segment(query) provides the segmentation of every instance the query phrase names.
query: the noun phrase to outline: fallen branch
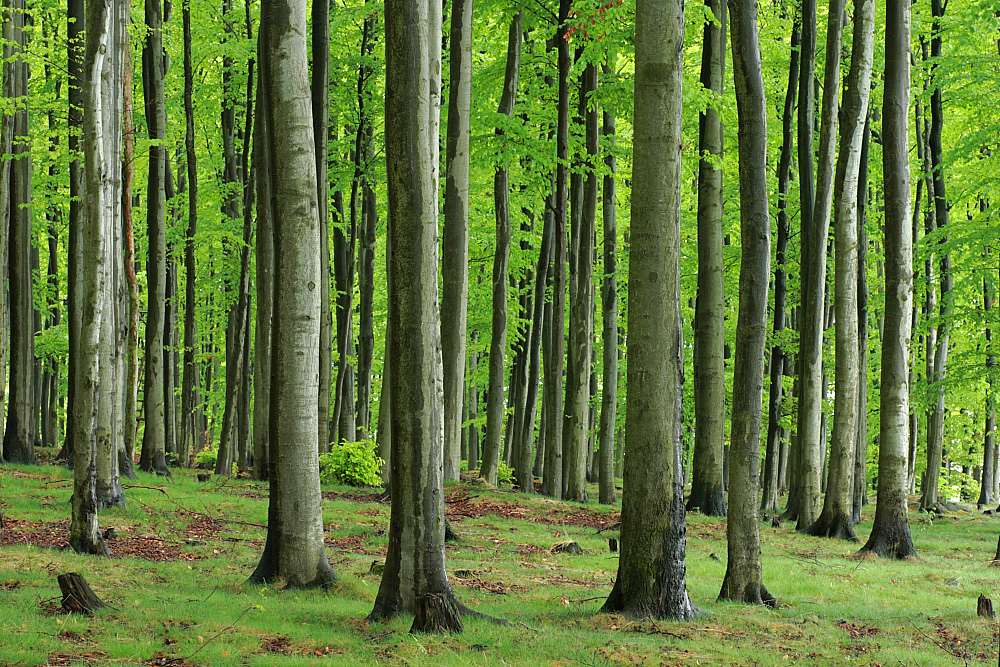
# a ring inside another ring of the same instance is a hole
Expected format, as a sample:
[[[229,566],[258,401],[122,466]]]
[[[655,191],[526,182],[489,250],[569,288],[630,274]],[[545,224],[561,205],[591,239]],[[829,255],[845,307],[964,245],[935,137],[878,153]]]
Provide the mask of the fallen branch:
[[[256,607],[256,605],[246,608],[230,625],[223,629],[200,645],[195,651],[188,655],[183,657],[182,660],[186,661],[201,651],[206,646],[223,634],[230,630],[250,611]]]

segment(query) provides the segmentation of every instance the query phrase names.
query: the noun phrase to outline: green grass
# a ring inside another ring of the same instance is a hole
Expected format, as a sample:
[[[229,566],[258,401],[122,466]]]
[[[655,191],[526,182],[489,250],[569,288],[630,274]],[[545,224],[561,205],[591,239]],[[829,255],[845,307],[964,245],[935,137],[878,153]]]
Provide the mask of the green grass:
[[[636,621],[597,613],[616,573],[617,556],[608,552],[607,533],[572,524],[582,515],[613,511],[487,489],[472,483],[448,486],[446,493],[473,496],[468,502],[519,503],[521,519],[490,516],[452,519],[462,541],[446,548],[456,594],[473,608],[512,621],[509,628],[469,619],[462,634],[447,636],[409,635],[410,617],[372,626],[365,623],[380,580],[368,569],[386,550],[389,507],[367,490],[324,485],[328,553],[340,580],[330,592],[244,586],[263,546],[267,488],[243,479],[198,483],[191,471],[176,471],[171,481],[143,475],[127,490],[128,506],[101,514],[101,528],[115,527],[119,539],[171,549],[183,557],[161,562],[135,558],[97,558],[29,545],[0,548],[0,665],[83,664],[136,664],[162,654],[191,665],[848,665],[997,665],[997,626],[975,615],[979,593],[998,599],[1000,569],[988,567],[1000,529],[998,518],[962,513],[932,521],[911,513],[911,529],[921,560],[901,563],[850,559],[859,546],[799,535],[788,525],[778,530],[762,524],[765,584],[782,602],[778,610],[715,602],[726,561],[725,521],[688,515],[687,583],[692,598],[707,614],[686,623]],[[46,523],[68,519],[71,474],[59,467],[0,467],[0,509],[8,519]],[[59,602],[56,574],[79,571],[110,607],[90,618],[53,613]],[[574,539],[584,548],[584,555],[550,553],[552,545]],[[867,537],[874,508],[868,507],[857,534]]]

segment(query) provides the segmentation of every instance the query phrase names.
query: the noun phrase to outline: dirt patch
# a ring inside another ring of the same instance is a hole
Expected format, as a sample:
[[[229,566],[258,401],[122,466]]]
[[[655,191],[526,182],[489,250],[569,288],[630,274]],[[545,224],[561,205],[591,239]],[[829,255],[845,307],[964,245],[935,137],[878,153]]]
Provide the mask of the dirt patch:
[[[0,546],[34,546],[42,548],[67,549],[69,544],[70,524],[69,520],[54,522],[31,522],[5,517],[3,534],[0,538]],[[119,535],[106,541],[113,558],[131,557],[150,561],[199,560],[207,557],[183,552],[180,545],[151,536],[123,536]]]
[[[354,502],[367,502],[385,504],[390,504],[390,499],[381,492],[377,492],[368,494],[354,493],[331,491],[322,491],[322,498],[325,500],[346,500]]]
[[[99,651],[92,651],[87,653],[75,654],[59,652],[54,652],[48,655],[45,667],[78,664],[82,662],[88,664],[93,664],[101,662],[107,657],[106,653]]]
[[[148,660],[143,660],[141,664],[153,667],[193,667],[192,663],[186,662],[184,658],[172,656],[156,651]]]
[[[527,587],[515,584],[506,584],[499,580],[495,581],[483,580],[478,573],[469,573],[468,576],[460,577],[456,575],[455,580],[462,586],[476,590],[490,593],[496,595],[504,595],[510,593],[520,593],[528,590]]]
[[[330,547],[337,550],[368,555],[386,556],[387,552],[387,547],[381,546],[370,546],[366,543],[373,537],[366,532],[359,535],[354,535],[338,538],[326,538],[325,543]]]
[[[835,624],[836,627],[848,632],[852,640],[862,639],[877,636],[880,630],[876,627],[870,626],[856,625],[845,620],[838,620]]]
[[[620,513],[599,513],[582,510],[569,510],[562,508],[554,508],[542,513],[525,506],[515,503],[496,502],[469,495],[467,491],[460,489],[447,495],[445,501],[447,519],[456,521],[468,518],[480,518],[491,515],[500,518],[527,521],[549,525],[563,525],[601,529],[609,529],[620,520]]]

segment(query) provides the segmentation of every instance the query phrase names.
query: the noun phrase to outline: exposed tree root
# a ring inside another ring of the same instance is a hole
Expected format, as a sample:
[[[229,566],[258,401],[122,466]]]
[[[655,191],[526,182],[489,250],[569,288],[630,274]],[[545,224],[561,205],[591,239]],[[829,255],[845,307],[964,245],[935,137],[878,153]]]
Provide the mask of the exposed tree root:
[[[749,604],[762,605],[771,608],[775,608],[779,606],[776,598],[768,592],[765,586],[761,583],[753,582],[741,586],[737,583],[732,583],[727,573],[722,586],[718,599]]]
[[[814,523],[802,532],[815,537],[821,537],[847,540],[854,542],[858,542],[859,540],[856,535],[850,517],[845,513],[824,512],[820,516]]]

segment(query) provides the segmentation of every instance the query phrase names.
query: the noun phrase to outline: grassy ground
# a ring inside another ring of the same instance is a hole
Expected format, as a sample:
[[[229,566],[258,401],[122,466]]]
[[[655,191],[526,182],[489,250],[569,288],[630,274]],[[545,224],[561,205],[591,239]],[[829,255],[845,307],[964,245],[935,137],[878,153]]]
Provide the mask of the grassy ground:
[[[243,479],[198,483],[191,472],[177,470],[170,482],[147,475],[127,484],[128,506],[102,513],[101,528],[113,527],[115,558],[82,557],[64,550],[22,544],[66,544],[71,475],[58,467],[0,467],[0,509],[6,517],[0,559],[0,665],[126,664],[169,665],[850,665],[997,665],[997,624],[976,617],[976,599],[981,592],[995,599],[1000,591],[1000,569],[988,567],[1000,529],[999,519],[963,513],[933,520],[911,513],[911,529],[921,557],[917,562],[859,561],[850,558],[858,545],[807,537],[785,527],[762,526],[765,583],[782,603],[777,611],[716,602],[726,562],[725,522],[688,515],[688,589],[706,615],[686,623],[636,622],[597,613],[616,573],[617,555],[608,552],[608,532],[597,533],[617,518],[613,508],[565,503],[491,490],[470,482],[447,487],[449,512],[461,542],[447,547],[449,569],[457,595],[475,609],[511,620],[512,629],[469,620],[463,634],[450,636],[409,635],[409,617],[378,625],[365,624],[380,580],[369,568],[386,553],[389,507],[370,490],[324,486],[328,554],[341,580],[332,591],[292,591],[244,586],[263,546],[267,488]],[[59,614],[57,573],[79,571],[110,606],[89,618]],[[569,539],[582,545],[583,555],[552,552],[550,548]],[[857,531],[863,539],[871,529],[872,506]]]

